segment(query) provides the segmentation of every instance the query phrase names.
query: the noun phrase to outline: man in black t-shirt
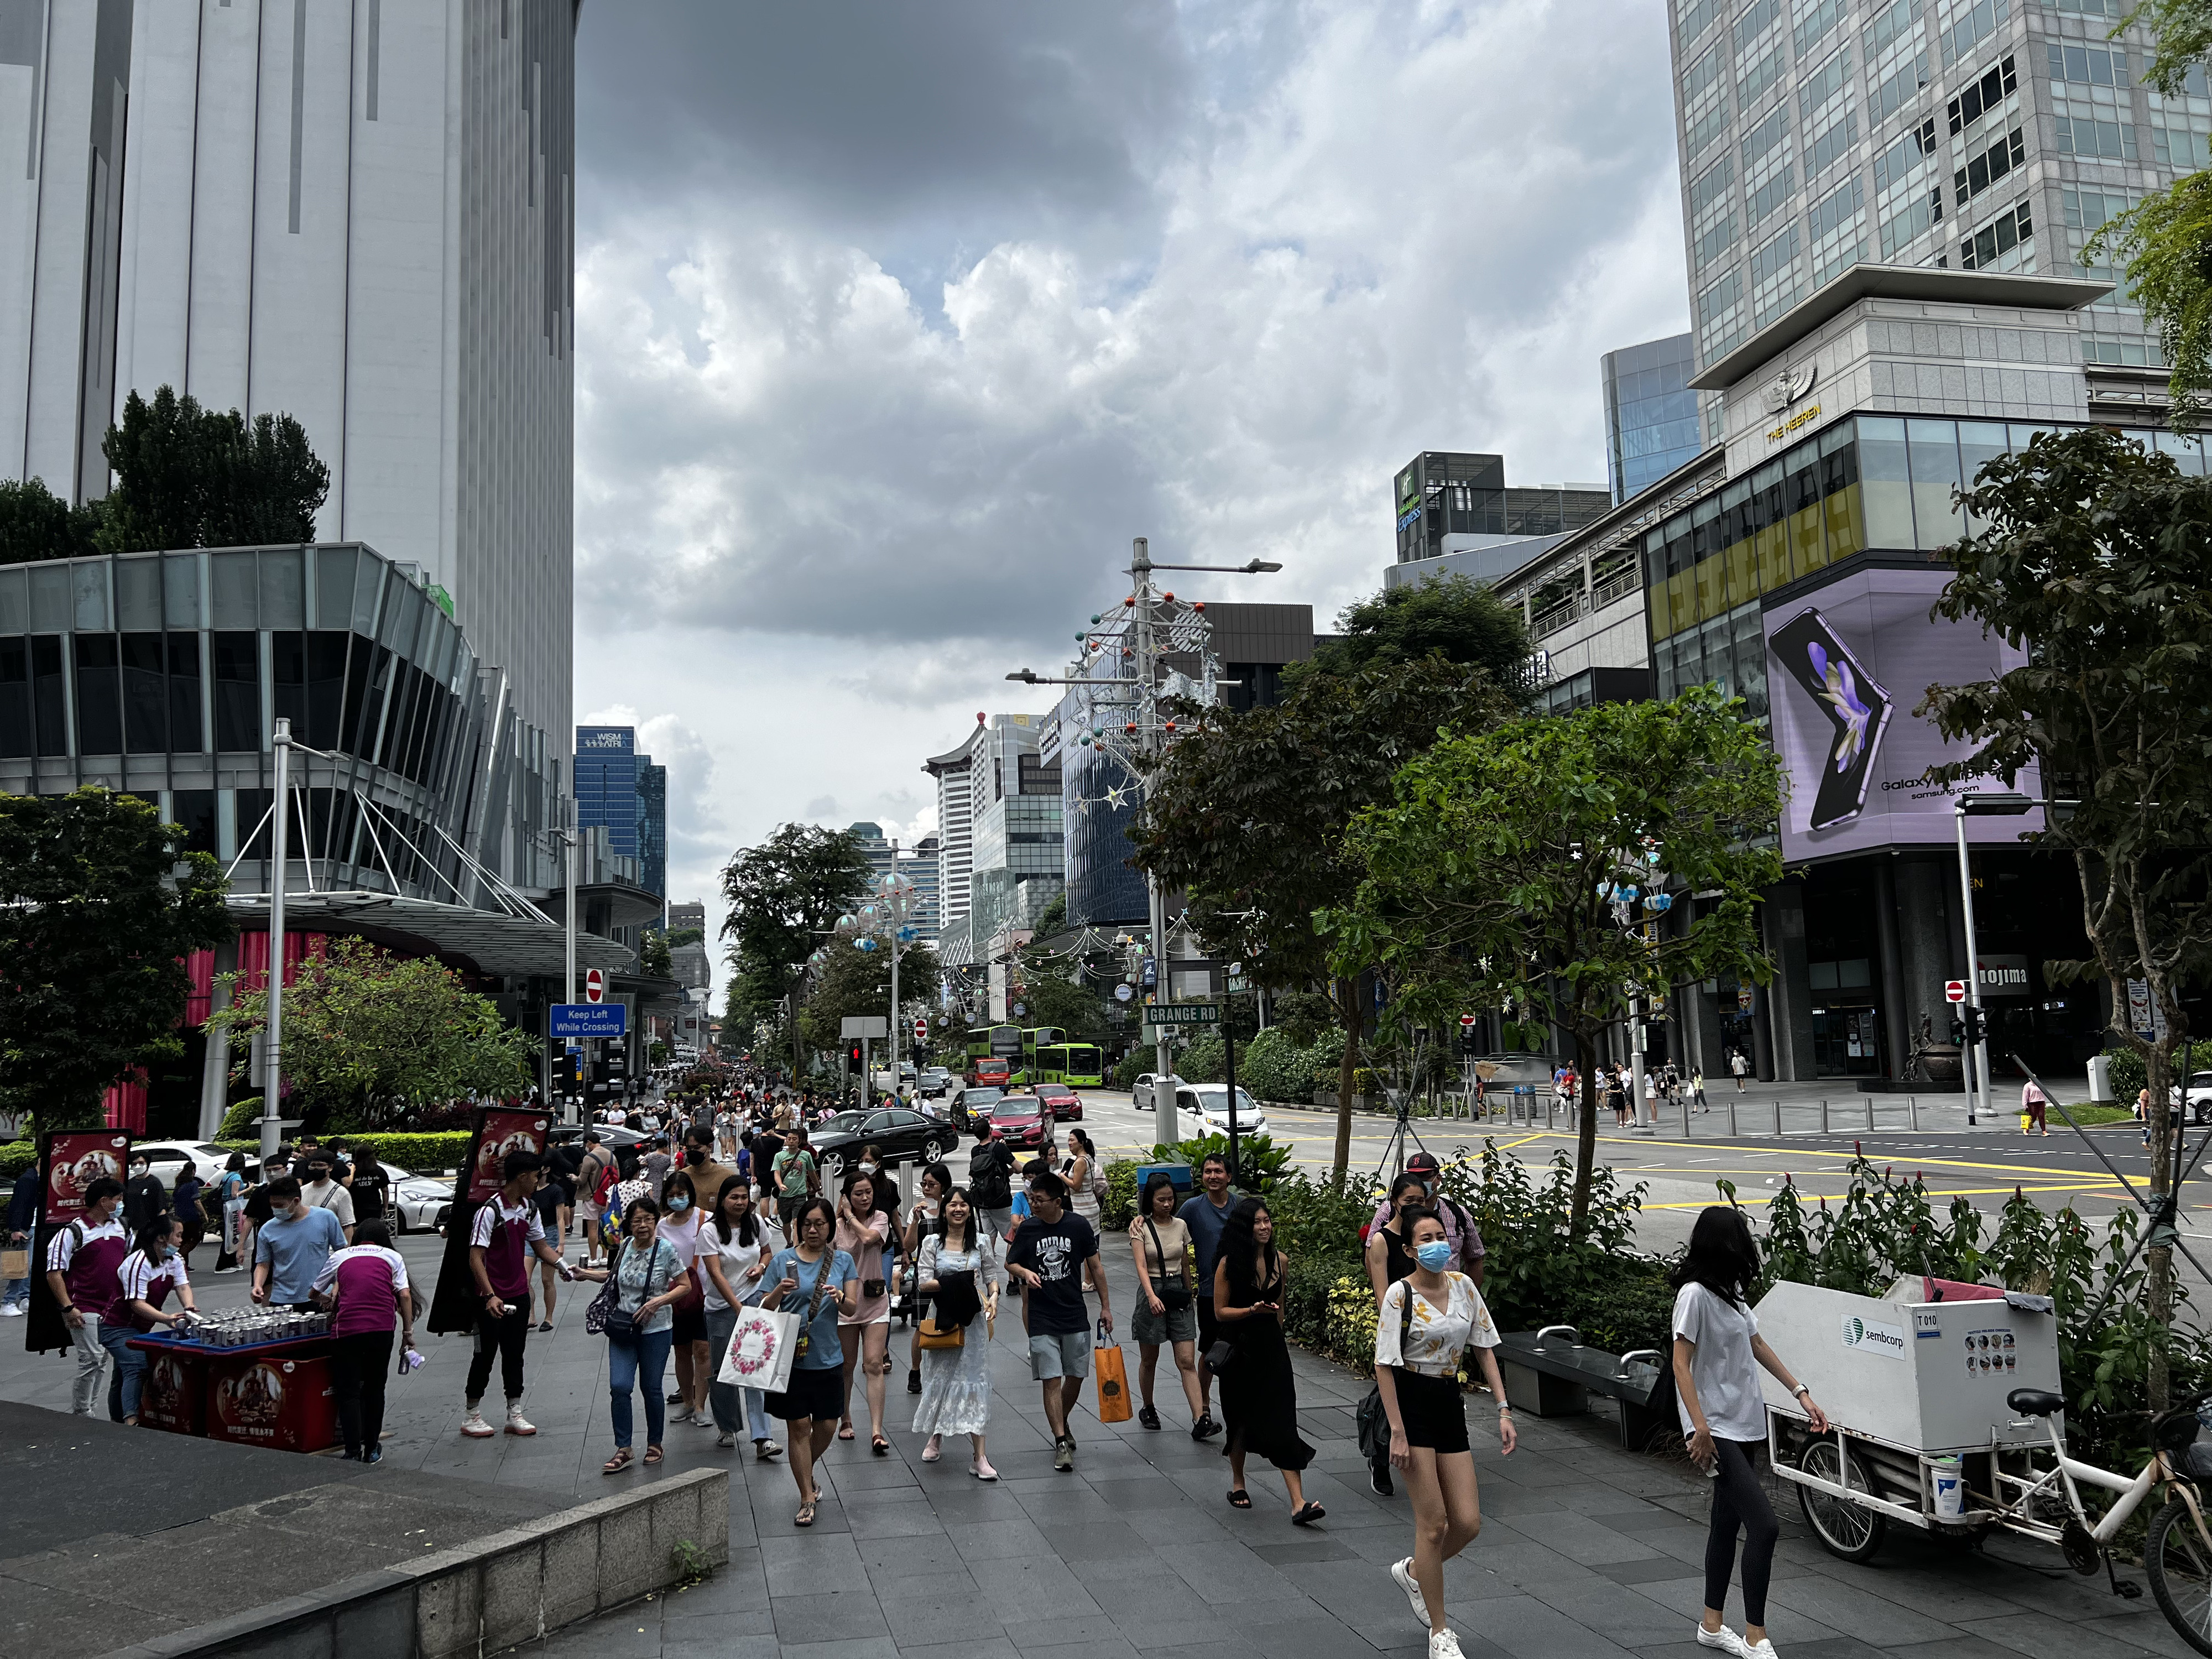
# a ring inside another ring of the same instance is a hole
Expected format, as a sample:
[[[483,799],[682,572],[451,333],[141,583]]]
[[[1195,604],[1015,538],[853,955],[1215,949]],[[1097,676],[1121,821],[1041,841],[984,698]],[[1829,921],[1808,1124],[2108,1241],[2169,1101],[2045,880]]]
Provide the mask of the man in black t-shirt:
[[[1008,1273],[1023,1285],[1024,1317],[1033,1377],[1042,1384],[1044,1413],[1054,1438],[1054,1469],[1072,1473],[1074,1443],[1067,1424],[1091,1364],[1092,1333],[1082,1289],[1085,1274],[1099,1298],[1099,1325],[1110,1334],[1113,1326],[1109,1291],[1095,1230],[1085,1218],[1066,1212],[1067,1185],[1059,1175],[1046,1169],[1030,1175],[1027,1188],[1031,1213],[1019,1226],[1007,1261]]]

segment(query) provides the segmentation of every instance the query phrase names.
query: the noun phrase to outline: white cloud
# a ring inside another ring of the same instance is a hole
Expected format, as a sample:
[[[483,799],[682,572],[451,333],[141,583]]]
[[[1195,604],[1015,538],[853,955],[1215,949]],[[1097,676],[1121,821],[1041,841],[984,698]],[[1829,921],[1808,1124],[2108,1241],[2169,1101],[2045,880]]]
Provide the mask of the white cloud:
[[[1502,451],[1516,483],[1603,478],[1598,356],[1683,327],[1686,307],[1663,15],[1655,3],[1193,7],[1139,44],[1182,52],[1193,93],[1149,109],[1142,141],[1038,143],[1037,189],[1024,196],[1016,139],[996,141],[988,165],[951,152],[913,204],[879,203],[805,144],[825,181],[812,196],[781,188],[756,143],[718,196],[691,179],[669,194],[641,161],[627,191],[595,174],[579,273],[579,699],[672,712],[691,743],[688,843],[673,888],[793,816],[921,825],[934,809],[921,758],[959,740],[978,709],[1039,708],[1042,693],[1006,686],[1007,670],[1059,662],[1076,625],[1114,597],[1130,536],[1150,535],[1155,556],[1237,562],[1261,552],[1287,567],[1267,583],[1209,584],[1218,596],[1313,602],[1318,623],[1377,584],[1391,554],[1389,476],[1424,447]],[[898,132],[843,135],[897,161]],[[1081,118],[1108,121],[1111,100],[1091,98]],[[1005,27],[1049,27],[1018,8]],[[1109,183],[1068,185],[1056,166]]]

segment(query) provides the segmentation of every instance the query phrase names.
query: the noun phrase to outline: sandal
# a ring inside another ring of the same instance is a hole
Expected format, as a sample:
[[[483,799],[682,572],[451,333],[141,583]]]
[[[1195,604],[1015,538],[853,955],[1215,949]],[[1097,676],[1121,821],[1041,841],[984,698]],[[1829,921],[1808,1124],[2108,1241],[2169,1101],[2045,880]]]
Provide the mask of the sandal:
[[[941,1455],[939,1437],[933,1436],[921,1454],[921,1461],[927,1463],[934,1463],[939,1461]]]
[[[854,1428],[850,1423],[842,1423],[838,1429],[836,1437],[840,1441],[853,1441],[856,1438]]]
[[[878,1434],[872,1437],[872,1453],[878,1456],[887,1455],[890,1449],[889,1442]]]
[[[800,1506],[794,1518],[794,1525],[802,1528],[811,1528],[815,1522],[817,1504],[810,1500]]]
[[[622,1472],[629,1467],[633,1461],[633,1453],[630,1448],[619,1448],[603,1466],[602,1474],[610,1475]]]
[[[1231,1490],[1228,1494],[1228,1501],[1231,1507],[1240,1510],[1250,1510],[1253,1506],[1253,1501],[1248,1491],[1240,1488]]]
[[[642,1461],[647,1466],[659,1465],[663,1460],[663,1449],[658,1445],[648,1445]]]
[[[1291,1517],[1292,1524],[1301,1527],[1308,1527],[1325,1518],[1326,1510],[1318,1501],[1308,1500]]]

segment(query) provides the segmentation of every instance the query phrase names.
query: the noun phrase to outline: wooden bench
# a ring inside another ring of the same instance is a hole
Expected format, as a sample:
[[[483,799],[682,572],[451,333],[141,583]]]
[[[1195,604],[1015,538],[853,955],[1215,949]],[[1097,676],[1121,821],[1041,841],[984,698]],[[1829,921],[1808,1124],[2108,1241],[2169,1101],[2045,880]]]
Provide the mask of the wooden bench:
[[[1621,1443],[1625,1449],[1645,1452],[1661,1437],[1680,1434],[1672,1368],[1660,1350],[1640,1350],[1617,1357],[1583,1344],[1575,1327],[1557,1324],[1535,1332],[1503,1333],[1496,1353],[1510,1403],[1517,1410],[1546,1418],[1586,1413],[1590,1393],[1606,1395],[1618,1403]]]

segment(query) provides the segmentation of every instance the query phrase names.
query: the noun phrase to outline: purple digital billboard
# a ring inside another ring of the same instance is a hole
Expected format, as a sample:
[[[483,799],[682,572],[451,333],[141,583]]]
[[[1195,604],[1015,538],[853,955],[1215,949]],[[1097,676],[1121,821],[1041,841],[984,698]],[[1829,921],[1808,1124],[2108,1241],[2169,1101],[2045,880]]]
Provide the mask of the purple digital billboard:
[[[1776,604],[1763,614],[1773,738],[1785,770],[1787,795],[1781,816],[1782,851],[1791,860],[1900,845],[1955,843],[1954,796],[1964,789],[2006,789],[1999,778],[1955,787],[1929,783],[1926,770],[1971,755],[1972,745],[1947,744],[1932,723],[1911,713],[1931,684],[1962,684],[1992,677],[2025,661],[2024,654],[1975,625],[1931,619],[1929,611],[1948,577],[1938,570],[1870,569],[1855,572],[1814,592]],[[2042,828],[2040,811],[2018,817],[1969,817],[1970,841],[2010,844],[2021,831]],[[2039,798],[2040,777],[2030,769],[2011,787]]]

